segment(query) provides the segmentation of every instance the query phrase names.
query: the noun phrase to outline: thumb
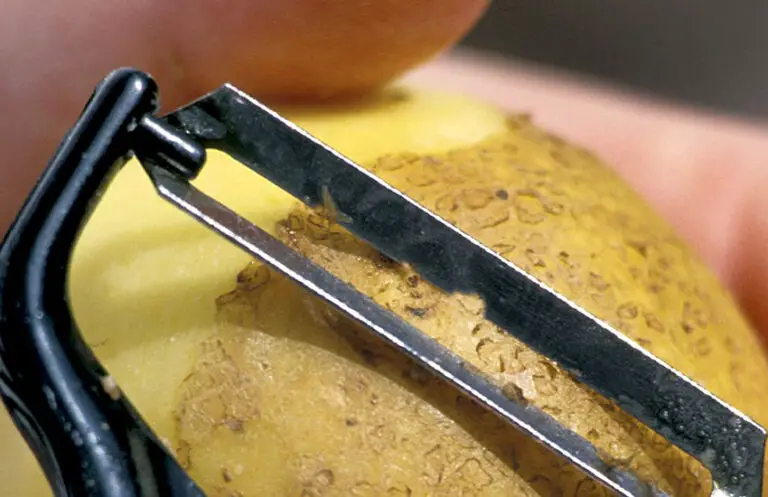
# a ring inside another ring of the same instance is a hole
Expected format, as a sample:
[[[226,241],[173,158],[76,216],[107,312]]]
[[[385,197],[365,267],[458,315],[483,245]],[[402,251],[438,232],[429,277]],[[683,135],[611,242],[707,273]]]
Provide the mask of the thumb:
[[[0,105],[6,118],[0,121],[0,148],[4,154],[0,169],[0,232],[4,232],[25,195],[88,98],[95,85],[107,73],[120,66],[132,66],[151,73],[159,83],[164,107],[169,109],[229,81],[260,98],[315,99],[337,97],[360,93],[382,84],[455,42],[475,23],[487,5],[487,0],[388,0],[375,2],[310,0],[203,0],[192,2],[96,2],[84,0],[50,0],[43,9],[26,0],[6,0],[0,22],[0,61],[5,73],[0,85]]]

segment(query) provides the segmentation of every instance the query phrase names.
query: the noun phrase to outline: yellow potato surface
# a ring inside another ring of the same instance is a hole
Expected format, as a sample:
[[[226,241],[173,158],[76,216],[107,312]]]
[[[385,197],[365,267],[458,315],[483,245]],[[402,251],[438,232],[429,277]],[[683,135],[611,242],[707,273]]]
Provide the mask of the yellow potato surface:
[[[70,293],[75,317],[88,342],[128,396],[161,436],[170,439],[174,432],[173,410],[177,388],[189,371],[201,341],[213,332],[217,297],[231,290],[238,272],[249,262],[249,256],[160,199],[139,164],[132,161],[118,174],[104,196],[78,243],[71,269]],[[385,154],[406,152],[429,153],[469,145],[503,129],[506,117],[495,109],[459,95],[394,89],[356,102],[340,105],[278,109],[293,121],[353,159],[367,163]],[[294,204],[294,199],[221,153],[213,151],[196,185],[263,227],[271,230]],[[4,410],[0,409],[0,496],[47,496],[51,493],[35,461]]]
[[[478,410],[467,401],[349,328],[348,324],[257,262],[241,273],[235,291],[220,297],[218,332],[206,341],[190,376],[182,384],[176,440],[182,462],[213,495],[495,495],[587,496],[604,494],[579,472]],[[368,166],[381,177],[468,232],[732,402],[759,417],[760,383],[752,380],[768,373],[763,357],[744,363],[745,344],[756,342],[724,292],[657,217],[587,153],[545,134],[522,119],[509,121],[507,130],[474,145],[439,154],[400,154],[383,157]],[[482,303],[467,296],[446,296],[424,282],[409,268],[393,263],[331,223],[324,214],[297,207],[278,224],[278,236],[291,247],[315,261],[461,355],[463,359],[498,382],[509,395],[540,408],[593,443],[608,463],[630,469],[672,495],[708,495],[709,473],[664,440],[582,386],[552,363],[484,320]]]
[[[72,296],[76,316],[88,340],[125,391],[162,437],[168,439],[189,472],[211,496],[314,495],[603,495],[587,478],[373,342],[288,282],[157,199],[140,169],[131,163],[116,180],[80,242],[72,270]],[[754,335],[719,284],[658,217],[592,155],[545,133],[522,118],[510,118],[481,104],[454,96],[395,91],[345,108],[284,109],[295,121],[586,308],[760,422],[767,422],[762,394],[768,368]],[[220,154],[213,154],[199,183],[201,187],[460,354],[468,362],[498,381],[509,395],[539,407],[593,442],[610,462],[633,470],[675,495],[698,495],[708,489],[709,477],[698,464],[577,383],[551,363],[483,320],[481,305],[470,297],[442,295],[405,267],[393,263],[328,222],[322,215],[297,207],[294,200]],[[49,495],[28,452],[3,418],[0,481],[1,495]]]

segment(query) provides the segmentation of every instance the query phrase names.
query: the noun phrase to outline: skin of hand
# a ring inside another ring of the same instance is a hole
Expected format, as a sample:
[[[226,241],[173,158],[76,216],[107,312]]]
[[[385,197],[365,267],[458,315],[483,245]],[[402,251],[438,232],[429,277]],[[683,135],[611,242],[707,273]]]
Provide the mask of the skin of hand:
[[[183,3],[148,0],[105,2],[81,0],[48,0],[43,9],[25,0],[4,0],[0,20],[0,65],[5,73],[0,80],[0,148],[4,153],[0,172],[0,232],[4,233],[23,199],[90,96],[94,87],[107,73],[121,66],[131,66],[150,73],[160,85],[160,103],[166,112],[229,81],[263,101],[279,98],[302,99],[325,99],[358,93],[396,76],[458,41],[475,23],[486,9],[488,0],[278,0],[195,0]]]
[[[298,0],[198,1],[177,4],[142,0],[135,2],[92,2],[77,11],[70,0],[52,0],[41,10],[25,0],[8,0],[0,17],[0,58],[6,74],[0,80],[0,107],[5,113],[0,125],[0,145],[4,159],[0,167],[0,232],[4,233],[24,198],[100,78],[115,67],[131,65],[153,73],[160,85],[165,109],[172,108],[229,80],[260,98],[286,88],[298,95],[307,90],[280,76],[278,56],[266,49],[279,41],[312,48],[313,52],[293,59],[294,81],[314,81],[320,99],[366,88],[375,80],[397,75],[454,42],[469,29],[487,5],[485,0],[443,0],[363,2],[351,10],[345,1]],[[768,336],[768,306],[761,301],[768,293],[768,260],[760,251],[768,245],[768,198],[761,190],[768,182],[768,127],[683,108],[539,70],[458,50],[418,68],[405,79],[414,84],[457,90],[484,98],[510,111],[530,113],[539,124],[598,153],[652,204],[711,266],[733,293],[755,326]],[[353,65],[367,60],[363,53],[397,53],[376,72],[368,74]],[[358,78],[325,79],[326,67],[345,67]],[[325,56],[342,42],[351,49],[332,60]],[[340,34],[332,25],[351,26]]]

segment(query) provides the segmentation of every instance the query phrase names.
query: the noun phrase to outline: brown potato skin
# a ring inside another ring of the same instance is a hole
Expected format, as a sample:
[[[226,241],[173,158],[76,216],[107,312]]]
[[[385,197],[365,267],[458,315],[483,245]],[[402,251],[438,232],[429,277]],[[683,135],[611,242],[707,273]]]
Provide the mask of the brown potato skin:
[[[468,406],[466,399],[367,342],[363,343],[331,312],[258,263],[239,274],[235,289],[218,300],[218,326],[180,388],[175,443],[185,467],[207,490],[252,495],[387,495],[483,495],[598,496],[604,493],[570,465],[522,439],[517,432]],[[386,181],[468,233],[735,406],[765,423],[760,385],[768,376],[768,363],[759,350],[757,338],[718,281],[657,215],[593,155],[542,130],[524,118],[510,118],[506,131],[474,145],[437,154],[397,154],[383,157],[366,167]],[[484,319],[482,304],[469,296],[446,296],[406,267],[391,261],[318,214],[302,207],[287,214],[277,231],[282,241],[456,352],[466,363],[489,376],[509,395],[546,412],[563,425],[590,441],[608,464],[629,469],[671,495],[709,495],[711,480],[702,466],[548,360]]]

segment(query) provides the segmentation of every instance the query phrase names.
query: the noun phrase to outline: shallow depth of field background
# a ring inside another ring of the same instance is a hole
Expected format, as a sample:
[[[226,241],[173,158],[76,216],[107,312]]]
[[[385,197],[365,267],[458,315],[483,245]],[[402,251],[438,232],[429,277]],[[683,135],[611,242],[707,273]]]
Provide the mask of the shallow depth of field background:
[[[493,0],[487,15],[463,43],[464,47],[494,51],[525,61],[570,70],[651,95],[730,114],[756,119],[768,124],[768,0],[741,0],[728,2],[710,0]]]

